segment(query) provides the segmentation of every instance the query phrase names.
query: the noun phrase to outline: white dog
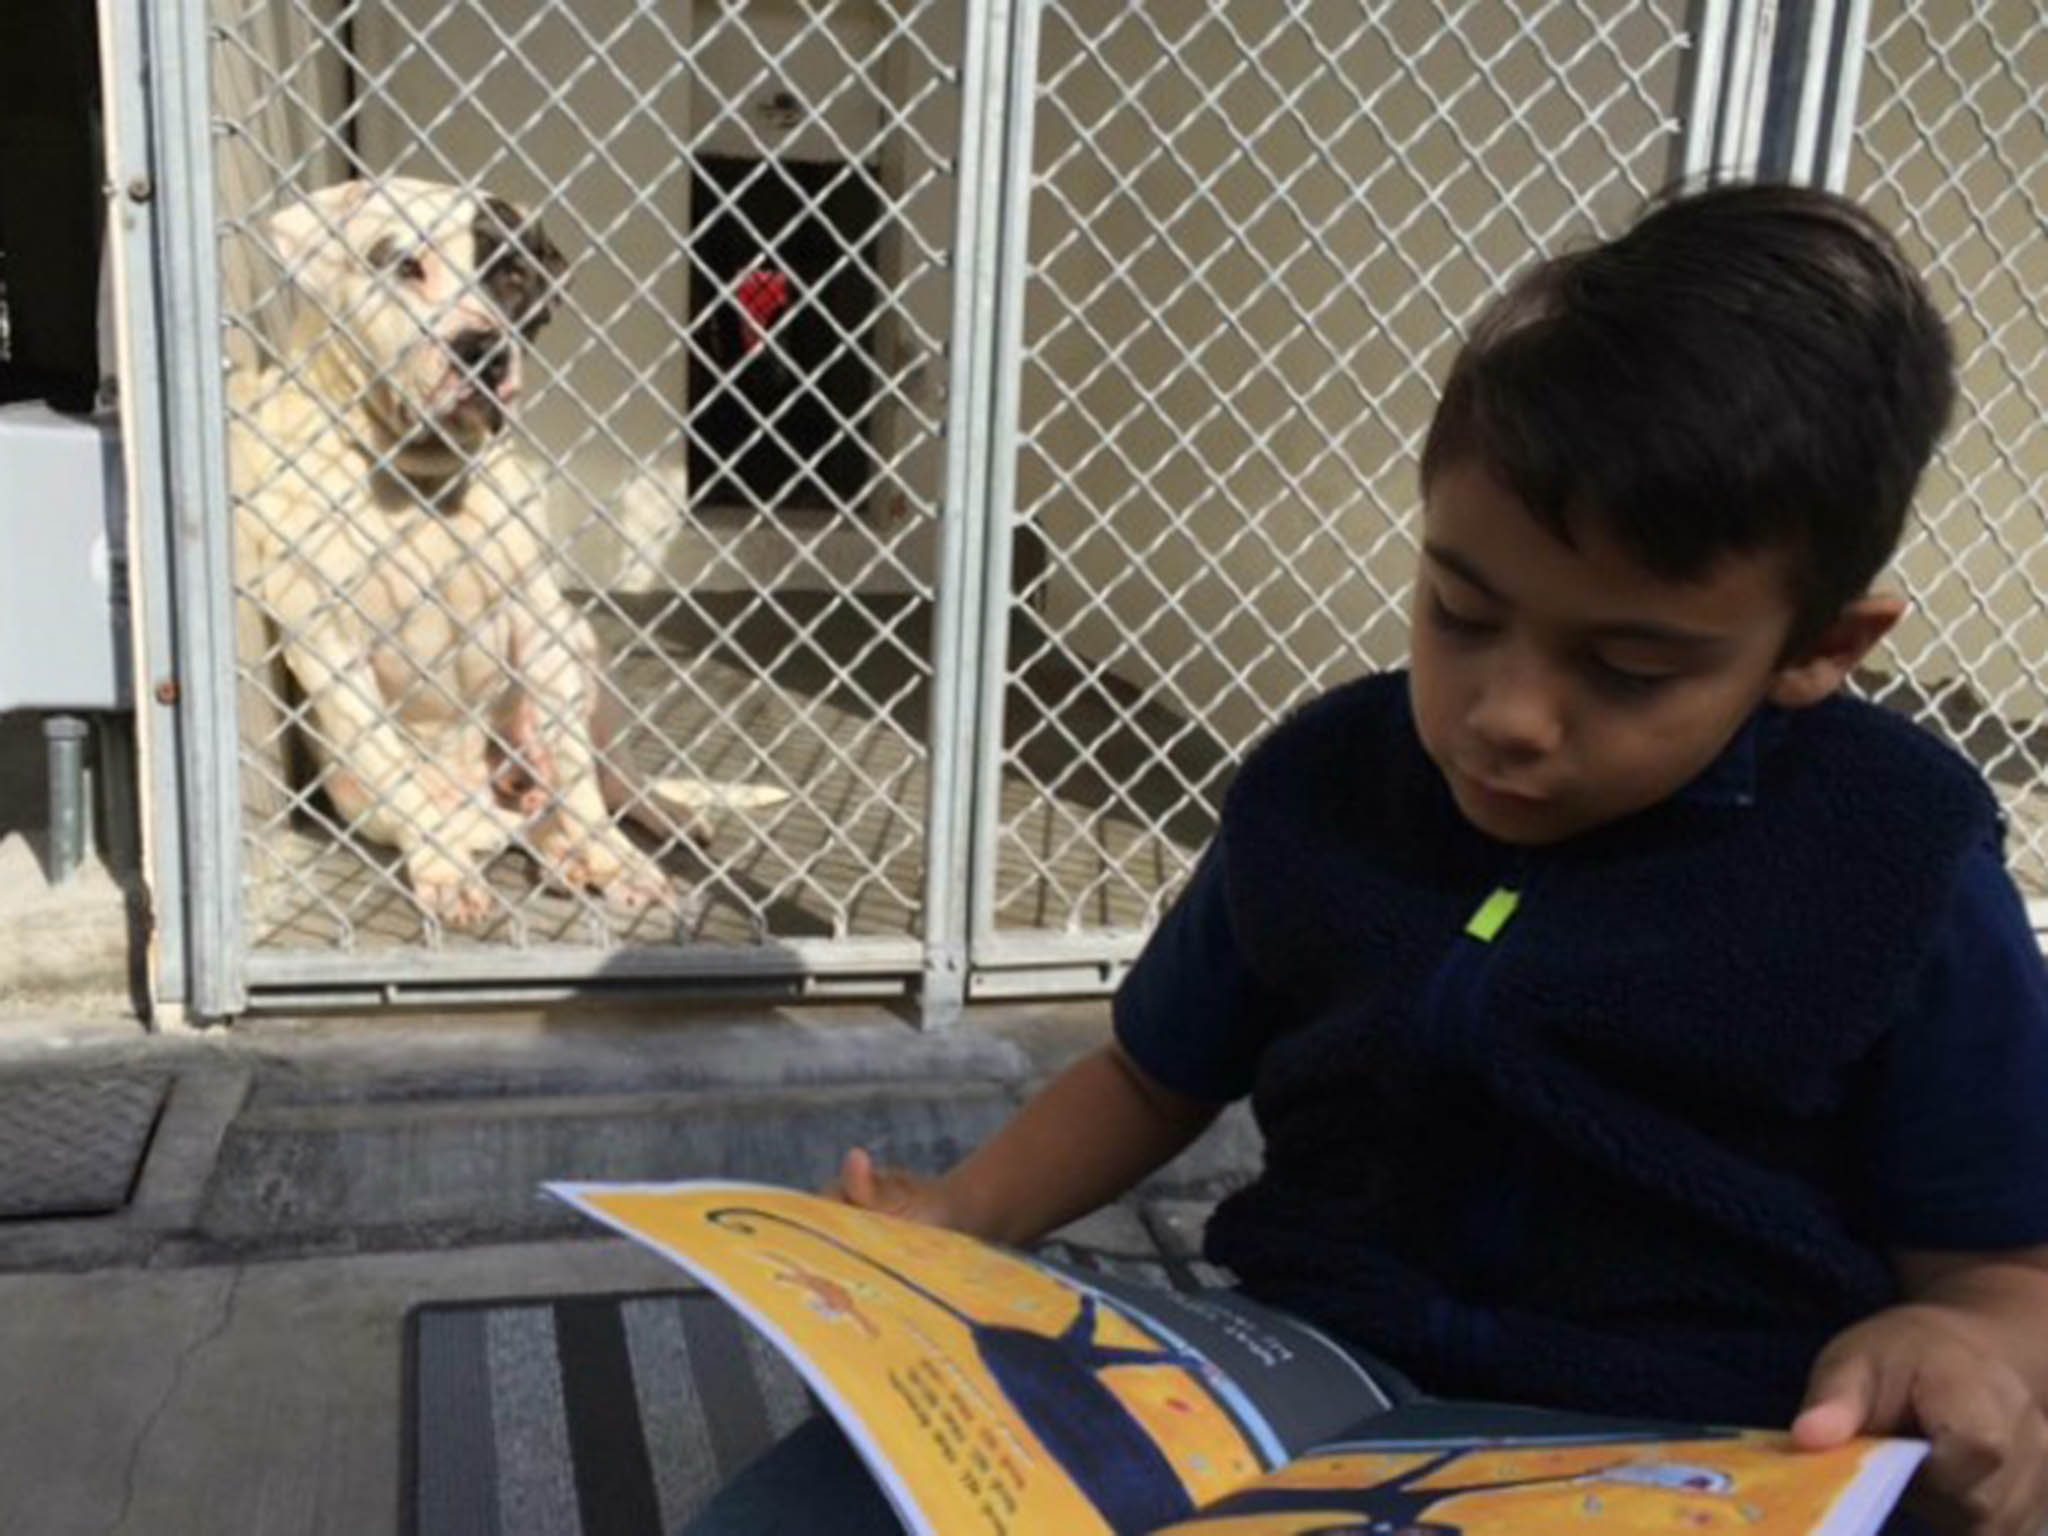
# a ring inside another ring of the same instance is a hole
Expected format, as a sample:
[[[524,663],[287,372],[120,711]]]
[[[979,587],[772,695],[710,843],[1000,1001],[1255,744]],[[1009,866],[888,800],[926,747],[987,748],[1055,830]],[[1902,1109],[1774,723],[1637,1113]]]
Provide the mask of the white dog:
[[[495,906],[479,865],[509,844],[527,848],[553,885],[598,891],[624,911],[675,903],[672,881],[612,821],[613,808],[664,831],[702,837],[713,806],[780,802],[783,790],[664,779],[649,792],[625,782],[605,753],[622,705],[603,678],[594,631],[558,588],[544,539],[540,484],[504,429],[523,382],[522,346],[545,322],[564,261],[536,224],[504,201],[418,180],[390,179],[337,184],[283,211],[268,230],[304,302],[281,366],[230,378],[230,445],[240,578],[275,628],[283,660],[305,694],[322,785],[352,833],[397,847],[421,908],[451,926],[478,926]]]

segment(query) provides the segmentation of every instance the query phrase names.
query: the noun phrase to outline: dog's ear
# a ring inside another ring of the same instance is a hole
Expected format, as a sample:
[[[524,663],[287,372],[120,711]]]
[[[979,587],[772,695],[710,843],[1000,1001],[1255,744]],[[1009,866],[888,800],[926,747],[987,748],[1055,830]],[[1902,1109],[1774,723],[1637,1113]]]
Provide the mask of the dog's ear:
[[[373,190],[370,182],[353,179],[311,192],[273,215],[266,226],[270,245],[281,263],[307,285],[320,288],[322,280],[351,260],[345,230],[348,223],[361,209]]]
[[[536,220],[502,198],[487,196],[481,201],[472,224],[474,279],[529,341],[551,317],[551,301],[568,266],[565,258]]]

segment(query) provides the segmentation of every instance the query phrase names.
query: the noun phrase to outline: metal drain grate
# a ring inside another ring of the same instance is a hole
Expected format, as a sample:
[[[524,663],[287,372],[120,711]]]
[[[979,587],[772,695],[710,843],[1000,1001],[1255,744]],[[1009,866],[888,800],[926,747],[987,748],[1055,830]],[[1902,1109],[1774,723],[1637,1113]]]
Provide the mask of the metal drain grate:
[[[0,1218],[93,1214],[115,1210],[127,1204],[170,1082],[162,1072],[67,1069],[62,1072],[34,1071],[0,1076]]]

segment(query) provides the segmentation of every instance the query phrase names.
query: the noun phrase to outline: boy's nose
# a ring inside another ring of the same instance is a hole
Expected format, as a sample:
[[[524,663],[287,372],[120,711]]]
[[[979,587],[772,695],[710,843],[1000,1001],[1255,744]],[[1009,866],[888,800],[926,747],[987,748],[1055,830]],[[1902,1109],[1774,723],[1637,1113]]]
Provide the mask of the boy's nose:
[[[1562,712],[1556,693],[1540,667],[1528,662],[1506,665],[1487,679],[1467,719],[1473,733],[1505,762],[1522,761],[1546,756],[1560,745],[1562,734]]]

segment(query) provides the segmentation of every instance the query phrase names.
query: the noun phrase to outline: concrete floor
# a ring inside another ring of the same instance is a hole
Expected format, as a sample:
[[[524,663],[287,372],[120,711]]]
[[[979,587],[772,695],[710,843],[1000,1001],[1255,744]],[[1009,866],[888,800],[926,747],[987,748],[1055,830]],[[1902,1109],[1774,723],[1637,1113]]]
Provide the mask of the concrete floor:
[[[542,1177],[647,1179],[726,1175],[812,1186],[856,1140],[908,1166],[941,1167],[982,1137],[1046,1074],[1103,1038],[1108,1010],[1092,1004],[971,1010],[958,1030],[928,1036],[881,1009],[849,1007],[683,1013],[675,1008],[272,1020],[203,1035],[145,1036],[111,1018],[0,1036],[0,1118],[23,1083],[161,1072],[171,1086],[129,1201],[115,1213],[0,1223],[0,1536],[136,1532],[373,1535],[398,1527],[403,1317],[420,1302],[673,1287],[678,1272],[536,1193]],[[1233,1116],[1141,1193],[1070,1235],[1129,1251],[1185,1242],[1204,1203],[1242,1175],[1255,1151],[1249,1124]]]
[[[488,1246],[458,1251],[0,1277],[0,1365],[10,1386],[0,1422],[0,1531],[30,1536],[322,1533],[326,1536],[366,1536],[396,1529],[399,1509],[401,1327],[408,1308],[431,1300],[657,1288],[677,1283],[674,1269],[629,1243],[605,1240]]]
[[[23,1107],[122,1078],[160,1079],[167,1090],[128,1198],[111,1212],[0,1221],[0,1536],[105,1533],[381,1533],[398,1527],[402,1326],[408,1309],[427,1301],[658,1288],[677,1283],[675,1270],[535,1194],[545,1177],[643,1179],[727,1175],[815,1185],[854,1141],[911,1166],[939,1168],[983,1137],[1048,1073],[1105,1035],[1105,1005],[976,1007],[954,1032],[921,1035],[900,1015],[874,1007],[554,1009],[262,1020],[203,1034],[146,1034],[127,1007],[123,892],[95,874],[58,902],[34,893],[34,778],[0,749],[0,1174],[63,1146],[11,1125]],[[1082,1236],[1121,1247],[1192,1239],[1202,1209],[1253,1164],[1257,1138],[1240,1112]],[[29,967],[69,957],[33,987]]]
[[[426,1301],[659,1288],[679,1283],[673,1268],[537,1194],[546,1177],[644,1179],[728,1175],[815,1186],[852,1142],[911,1167],[941,1168],[985,1136],[1043,1076],[1104,1036],[1106,1006],[972,1008],[960,1028],[934,1036],[887,1009],[663,1005],[253,1019],[227,1031],[146,1033],[131,1007],[128,891],[97,865],[60,891],[43,881],[41,746],[31,716],[0,717],[0,1382],[0,1536],[137,1532],[373,1535],[398,1528],[403,1327],[408,1310]],[[1232,1178],[1250,1154],[1247,1128],[1233,1122],[1144,1193],[1162,1220]],[[89,1157],[112,1161],[111,1210],[71,1214],[21,1202]],[[1151,1233],[1132,1204],[1103,1213],[1084,1235],[1131,1250]],[[108,1124],[109,1088],[142,1086],[119,1099],[135,1124]]]

